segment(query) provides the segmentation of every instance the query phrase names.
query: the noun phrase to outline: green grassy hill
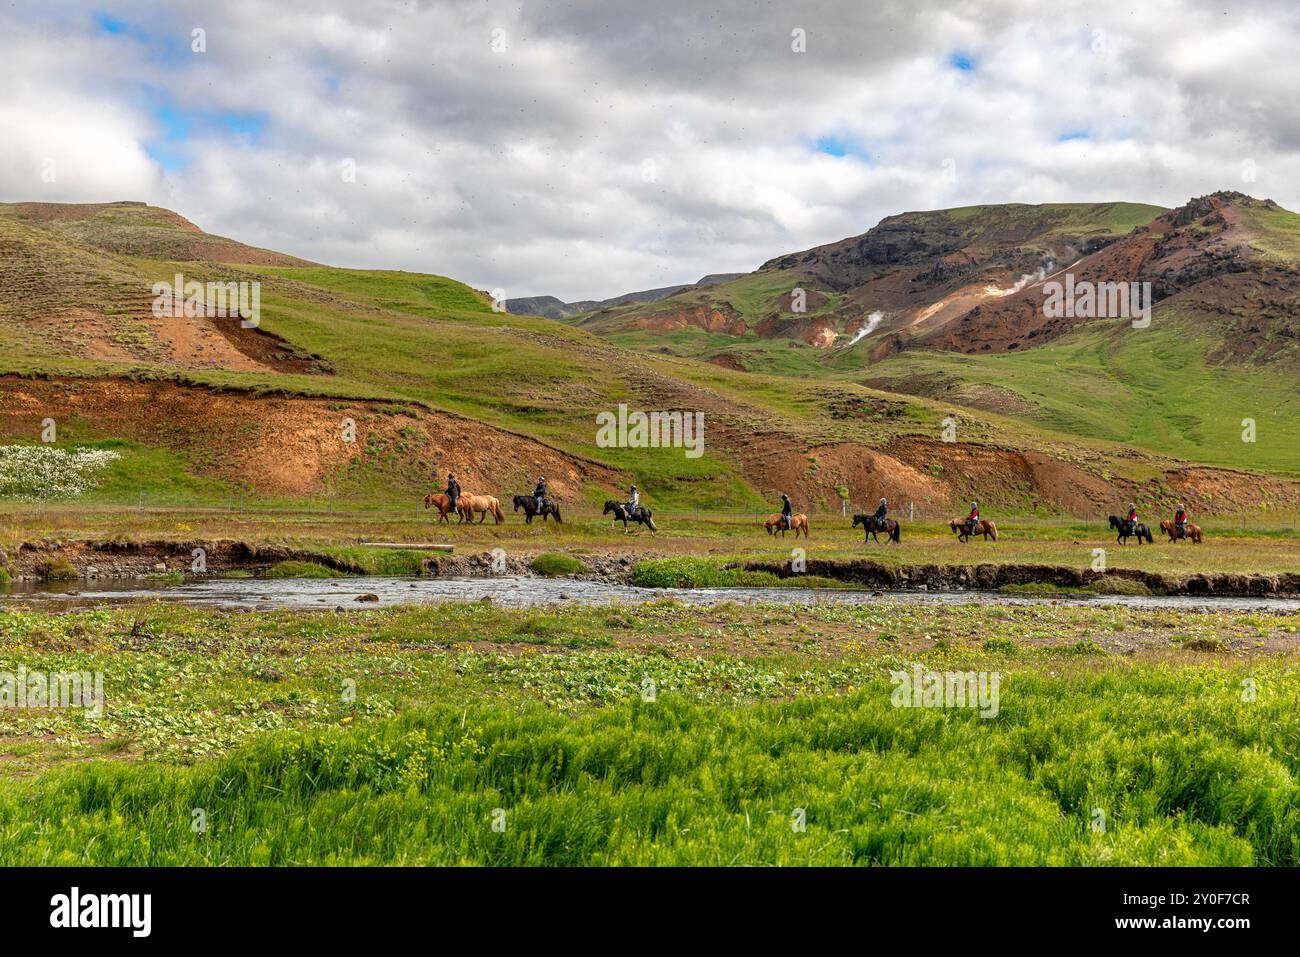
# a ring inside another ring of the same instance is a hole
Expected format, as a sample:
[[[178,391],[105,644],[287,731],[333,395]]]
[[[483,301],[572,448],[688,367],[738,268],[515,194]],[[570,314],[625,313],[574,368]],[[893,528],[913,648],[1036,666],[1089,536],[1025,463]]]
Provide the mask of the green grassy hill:
[[[1224,428],[1175,444],[1152,423],[1107,431],[1102,401],[1091,424],[1071,420],[1064,398],[1055,417],[939,397],[886,394],[863,383],[862,369],[825,363],[823,355],[780,339],[751,344],[767,361],[761,374],[655,352],[649,331],[604,338],[570,323],[494,311],[486,296],[452,279],[419,273],[329,268],[203,233],[175,213],[135,204],[92,206],[13,204],[0,207],[0,441],[33,444],[47,415],[59,424],[59,445],[110,447],[121,455],[95,493],[115,501],[140,493],[175,501],[223,501],[240,488],[292,498],[328,492],[363,502],[411,501],[450,469],[496,495],[525,490],[543,469],[565,499],[598,502],[635,481],[655,507],[762,508],[784,489],[809,506],[838,507],[841,493],[860,503],[879,494],[920,495],[937,504],[992,488],[1008,507],[1076,508],[1079,503],[1037,486],[1040,467],[1022,456],[1044,456],[1079,475],[1146,482],[1181,464],[1172,455],[1285,471],[1281,453],[1253,460],[1208,452]],[[634,410],[699,411],[706,417],[705,453],[687,459],[680,449],[601,448],[596,442],[595,416],[624,402]],[[160,319],[151,314],[152,286],[179,273],[192,280],[260,282],[260,323],[243,331],[236,319]],[[997,461],[968,466],[956,453],[941,476],[931,461],[945,418],[961,421],[961,442],[999,449]],[[729,282],[742,309],[758,308],[780,285],[762,273]],[[344,417],[359,424],[358,443],[343,449],[334,434]],[[1150,438],[1155,453],[1118,447]],[[1275,429],[1270,413],[1260,412],[1261,431]],[[1019,472],[1004,480],[998,462]]]
[[[1300,216],[1273,204],[1234,194],[1215,194],[1171,212],[1153,206],[1126,203],[977,206],[889,217],[866,235],[773,259],[756,272],[708,290],[587,316],[580,323],[624,347],[706,359],[733,369],[824,381],[849,381],[1005,415],[1054,432],[1117,442],[1196,462],[1295,476],[1300,473],[1297,372],[1300,367]],[[986,281],[1006,287],[997,270],[1034,257],[1082,256],[1089,249],[1120,251],[1166,212],[1171,222],[1162,247],[1141,266],[1158,286],[1154,326],[1139,332],[1122,323],[1099,321],[1028,348],[999,354],[968,354],[917,346],[889,334],[894,318],[902,330],[954,291]],[[805,323],[823,320],[839,328],[875,305],[887,311],[879,333],[850,346],[843,335],[830,348],[817,348],[795,335],[773,334],[759,324],[784,310],[778,297],[800,284],[825,290],[827,298],[808,311]],[[696,306],[720,309],[748,320],[742,336],[691,325],[663,330],[649,320],[671,309]],[[1236,257],[1228,275],[1197,264],[1197,258]],[[1255,422],[1255,442],[1241,440],[1247,418]]]

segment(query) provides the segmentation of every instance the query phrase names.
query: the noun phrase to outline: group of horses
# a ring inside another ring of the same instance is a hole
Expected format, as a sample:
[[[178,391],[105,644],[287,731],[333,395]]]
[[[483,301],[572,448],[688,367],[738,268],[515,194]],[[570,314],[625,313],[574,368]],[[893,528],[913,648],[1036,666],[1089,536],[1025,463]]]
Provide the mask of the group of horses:
[[[437,491],[424,496],[424,509],[437,508],[440,522],[451,524],[449,515],[454,511],[459,515],[459,524],[472,523],[475,515],[479,516],[477,524],[482,524],[489,514],[493,516],[495,524],[500,524],[505,518],[499,501],[495,496],[460,493],[454,510],[449,495]],[[545,498],[539,507],[536,497],[529,495],[513,495],[513,508],[516,513],[523,511],[526,523],[530,525],[534,517],[539,517],[544,521],[553,517],[558,525],[563,523],[559,502]],[[613,514],[613,524],[622,521],[626,531],[629,522],[646,527],[653,533],[658,532],[650,509],[643,507],[629,509],[625,503],[607,500],[604,505],[603,515]]]
[[[493,496],[462,493],[458,497],[455,510],[460,518],[460,523],[472,522],[474,515],[479,514],[479,524],[483,523],[488,514],[494,515],[496,525],[505,520],[499,500]],[[439,511],[439,522],[450,524],[449,514],[453,511],[451,498],[443,493],[432,493],[424,496],[424,509],[435,508]],[[516,496],[516,511],[520,497]]]
[[[476,514],[481,525],[490,513],[497,525],[505,520],[499,500],[493,496],[461,493],[453,510],[449,496],[444,493],[432,493],[424,497],[424,508],[437,508],[440,522],[450,523],[449,514],[455,510],[461,524],[472,523]],[[888,518],[878,522],[874,515],[854,514],[851,528],[864,528],[864,542],[870,540],[880,543],[878,533],[886,534],[886,543],[901,544],[901,525],[897,520]],[[606,500],[602,515],[613,515],[613,523],[623,522],[624,531],[633,523],[657,533],[651,510],[642,506],[630,510],[624,502]],[[559,503],[545,498],[539,509],[535,496],[515,495],[513,499],[514,512],[524,511],[526,524],[539,515],[545,522],[549,517],[562,524]],[[954,518],[949,521],[949,527],[963,544],[976,535],[997,542],[999,533],[994,522],[982,519],[977,522]],[[801,533],[806,538],[810,535],[807,514],[792,514],[788,527],[783,514],[771,514],[763,524],[770,537],[792,531],[797,539]],[[1140,542],[1155,543],[1150,528],[1142,523],[1131,523],[1112,514],[1108,523],[1117,533],[1117,542],[1122,545],[1132,536]],[[1160,523],[1159,529],[1168,536],[1171,543],[1185,537],[1198,544],[1203,540],[1200,526],[1188,522],[1184,536],[1174,522],[1166,520]]]
[[[1154,538],[1149,527],[1143,523],[1133,523],[1112,514],[1109,518],[1109,526],[1117,532],[1117,543],[1124,545],[1129,537],[1135,537],[1140,545],[1143,541],[1154,544]],[[1190,522],[1186,523],[1185,532],[1180,531],[1176,523],[1170,520],[1162,520],[1158,528],[1168,536],[1169,543],[1173,543],[1185,537],[1195,544],[1200,544],[1202,540],[1202,532],[1200,527]]]
[[[882,533],[886,535],[886,543],[901,544],[901,525],[897,520],[886,518],[879,522],[874,515],[854,514],[851,528],[863,527],[864,531],[864,541],[880,542],[878,535]],[[777,514],[769,515],[764,524],[767,534],[774,536],[779,532],[783,538],[787,531],[793,531],[797,539],[801,531],[806,539],[810,533],[807,515],[800,513],[792,516],[788,528],[783,515]],[[981,520],[972,526],[968,521],[953,518],[948,525],[964,544],[974,534],[982,535],[987,540],[997,541],[997,526],[990,520]]]

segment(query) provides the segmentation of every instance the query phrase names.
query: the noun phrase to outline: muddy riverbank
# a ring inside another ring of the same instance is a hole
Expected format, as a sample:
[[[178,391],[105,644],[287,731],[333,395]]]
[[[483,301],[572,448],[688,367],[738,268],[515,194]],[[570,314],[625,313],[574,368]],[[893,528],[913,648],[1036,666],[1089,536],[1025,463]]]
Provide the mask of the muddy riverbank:
[[[1184,573],[1115,567],[1102,572],[1065,565],[1015,562],[966,564],[890,564],[867,559],[808,559],[798,574],[787,561],[750,560],[727,566],[772,574],[782,579],[804,574],[880,591],[1007,592],[1038,587],[1132,596],[1249,597],[1300,598],[1300,571],[1267,573],[1198,572]],[[280,544],[262,544],[232,539],[200,540],[157,540],[51,540],[25,543],[8,555],[0,553],[0,560],[16,583],[46,580],[51,563],[59,563],[68,579],[84,583],[136,580],[152,576],[188,576],[199,570],[216,577],[240,572],[258,576],[282,562],[309,562],[349,576],[376,575],[379,570],[364,565],[354,549],[326,549]],[[411,555],[409,575],[440,579],[454,579],[507,576],[517,579],[535,576],[531,563],[537,551],[476,551],[463,554],[421,553]],[[663,556],[650,552],[636,551],[601,555],[579,554],[584,568],[575,578],[612,585],[630,585],[633,568],[639,561]]]
[[[339,551],[279,544],[262,544],[233,539],[155,540],[68,540],[27,541],[8,554],[0,550],[0,565],[17,582],[39,582],[48,578],[52,562],[59,564],[69,578],[81,581],[133,580],[158,575],[191,574],[202,569],[204,574],[219,575],[237,572],[262,573],[282,562],[309,562],[346,575],[366,575],[373,571]],[[433,552],[416,554],[414,573],[438,578],[498,575],[531,575],[532,554],[499,554],[478,551],[461,555]],[[598,581],[625,581],[634,563],[645,555],[583,556],[586,577]]]
[[[805,574],[881,590],[990,591],[1034,585],[1068,589],[1090,589],[1101,593],[1167,596],[1276,597],[1283,598],[1300,596],[1300,572],[1272,574],[1205,573],[1177,574],[1121,568],[1101,572],[1060,565],[1020,564],[936,565],[888,565],[868,560],[834,560],[808,559],[802,572],[794,573],[789,562],[753,561],[738,564],[746,570],[768,572],[782,579]]]

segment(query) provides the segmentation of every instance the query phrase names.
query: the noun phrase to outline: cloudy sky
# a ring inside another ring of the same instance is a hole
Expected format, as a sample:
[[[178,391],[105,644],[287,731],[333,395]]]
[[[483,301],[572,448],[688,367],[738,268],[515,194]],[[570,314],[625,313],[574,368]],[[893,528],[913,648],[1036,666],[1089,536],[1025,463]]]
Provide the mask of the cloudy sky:
[[[1172,205],[1217,189],[1238,189],[1300,210],[1300,6],[1292,2],[1008,2],[677,0],[332,2],[303,0],[62,3],[18,0],[0,8],[0,200],[97,201],[136,199],[175,209],[209,231],[336,265],[433,271],[512,296],[600,297],[754,267],[775,255],[858,234],[893,212],[977,203],[1126,200]]]

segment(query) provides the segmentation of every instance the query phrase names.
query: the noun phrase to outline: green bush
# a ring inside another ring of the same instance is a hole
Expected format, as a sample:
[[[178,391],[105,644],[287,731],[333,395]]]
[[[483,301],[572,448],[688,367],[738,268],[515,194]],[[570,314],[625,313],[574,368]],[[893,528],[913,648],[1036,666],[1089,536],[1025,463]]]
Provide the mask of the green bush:
[[[36,570],[39,578],[48,581],[58,581],[75,580],[80,577],[76,569],[64,559],[47,559],[40,564]]]
[[[570,555],[559,553],[544,553],[537,556],[532,562],[530,567],[538,574],[550,577],[555,577],[582,573],[586,567],[582,561]]]
[[[1097,579],[1089,588],[1099,594],[1137,596],[1148,596],[1152,594],[1150,588],[1143,582],[1138,580],[1110,575]]]
[[[355,546],[321,548],[323,553],[343,560],[364,570],[365,574],[384,577],[391,576],[417,576],[422,574],[429,554],[418,550]]]
[[[345,573],[335,570],[314,562],[306,561],[287,560],[278,563],[266,570],[264,577],[273,578],[329,578],[344,577]]]
[[[740,568],[724,568],[712,560],[693,557],[679,557],[638,562],[634,567],[630,578],[633,585],[650,588],[699,588],[768,587],[851,588],[848,584],[819,576],[799,575],[782,578],[770,572],[750,571]]]

